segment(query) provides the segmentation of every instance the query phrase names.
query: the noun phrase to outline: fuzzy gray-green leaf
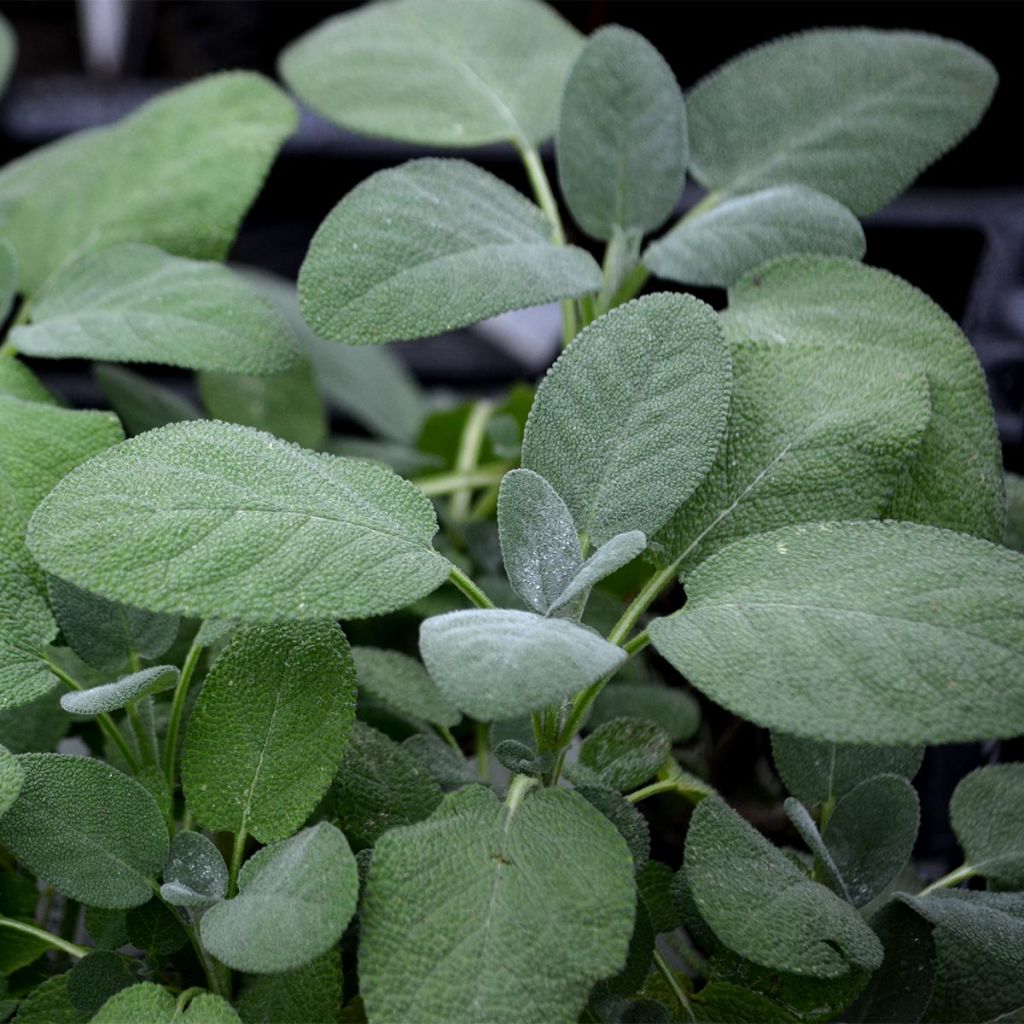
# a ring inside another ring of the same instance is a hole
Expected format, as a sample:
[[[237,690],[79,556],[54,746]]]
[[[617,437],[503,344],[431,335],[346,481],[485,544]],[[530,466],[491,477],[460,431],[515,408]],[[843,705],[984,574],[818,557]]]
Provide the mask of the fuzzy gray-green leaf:
[[[584,563],[551,605],[549,615],[564,615],[585,603],[593,587],[599,582],[631,562],[647,548],[647,539],[641,531],[633,530],[615,535],[599,547]]]
[[[0,552],[0,713],[34,702],[57,686],[57,681],[41,657],[44,647],[57,637],[58,628],[47,603],[29,569],[27,555],[15,561],[4,552]]]
[[[61,707],[69,713],[82,716],[93,716],[118,710],[149,695],[173,689],[177,683],[180,673],[176,666],[161,665],[140,670],[114,682],[64,694],[61,698]]]
[[[244,980],[238,1003],[238,1012],[244,1024],[339,1024],[342,1004],[342,977],[340,953],[338,949],[331,949],[311,962],[287,972],[249,977]]]
[[[229,881],[228,869],[220,852],[210,839],[200,833],[184,830],[175,834],[171,841],[168,857],[163,870],[164,883],[161,887],[161,894],[166,901],[175,905],[191,907],[206,907],[226,897]]]
[[[681,690],[656,683],[614,681],[601,691],[594,702],[586,724],[590,730],[616,718],[629,717],[643,719],[657,724],[674,743],[690,739],[699,729],[701,718],[700,708],[693,696]]]
[[[209,992],[199,992],[193,995],[184,1012],[179,1010],[175,996],[161,985],[150,982],[143,982],[122,990],[108,1000],[92,1018],[89,1024],[180,1024],[238,1024],[239,1018],[229,1003],[221,997]]]
[[[1024,885],[1024,764],[1008,763],[978,768],[959,782],[950,803],[951,824],[965,855],[965,859],[975,872],[1004,888],[1019,888]]]
[[[24,771],[19,761],[6,747],[0,745],[0,818],[13,805],[22,789],[24,778]]]
[[[464,160],[422,159],[376,173],[352,190],[331,212],[315,234],[298,278],[303,316],[318,335],[350,344],[370,344],[437,335],[509,311],[582,295],[601,288],[601,269],[584,250],[553,243],[551,225],[542,211],[505,183]]]
[[[660,727],[650,721],[625,717],[612,720],[601,725],[585,739],[579,749],[578,764],[589,773],[594,772],[602,784],[621,791],[632,790],[647,782],[658,770],[669,755],[671,748],[669,737]]]
[[[133,435],[175,422],[202,418],[199,409],[177,389],[158,384],[139,374],[120,366],[99,364],[94,369],[94,375],[112,409],[118,414],[128,434]]]
[[[458,711],[445,700],[419,661],[398,651],[369,647],[355,647],[352,652],[357,672],[359,689],[386,703],[404,714],[434,724],[450,728],[458,723],[461,717]]]

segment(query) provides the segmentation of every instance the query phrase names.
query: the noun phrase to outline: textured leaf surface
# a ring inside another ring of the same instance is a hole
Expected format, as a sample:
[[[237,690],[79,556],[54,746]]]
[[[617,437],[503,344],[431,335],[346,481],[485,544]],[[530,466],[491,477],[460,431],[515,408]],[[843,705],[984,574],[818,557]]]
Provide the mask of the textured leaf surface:
[[[521,138],[538,143],[554,133],[562,85],[583,43],[578,33],[548,7],[534,0],[491,0],[482,6],[477,0],[439,3],[434,0],[399,0],[333,18],[293,43],[280,57],[281,76],[302,100],[324,117],[356,132],[436,146],[470,146]]]
[[[1006,546],[1018,551],[1024,551],[1024,478],[1012,473],[1005,473],[1006,502],[1006,523],[1002,543]]]
[[[468,715],[483,721],[501,720],[530,712],[568,697],[616,669],[626,659],[623,651],[587,628],[562,619],[550,619],[523,611],[491,609],[452,612],[425,620],[420,629],[420,650],[426,668],[446,699]]]
[[[653,622],[647,629],[656,648],[699,689],[734,712],[761,725],[810,738],[882,744],[943,742],[1017,735],[1024,729],[1024,690],[1017,684],[1024,664],[1024,558],[972,537],[906,523],[845,523],[789,527],[735,542],[699,567],[687,580],[687,604],[680,614]]]
[[[85,956],[72,967],[68,979],[68,996],[83,1020],[90,1020],[105,1002],[117,992],[135,983],[138,979],[129,959],[111,951],[98,951]]]
[[[909,472],[901,481],[886,511],[889,516],[971,533],[998,542],[1002,538],[1005,513],[1001,454],[985,380],[973,350],[957,325],[926,295],[889,273],[849,261],[826,257],[798,256],[777,261],[747,277],[729,291],[729,309],[721,318],[729,338],[798,342],[851,344],[893,349],[909,357],[927,376],[933,415]]]
[[[683,558],[683,572],[736,538],[799,522],[872,518],[881,515],[919,445],[929,422],[930,406],[926,379],[903,358],[891,352],[848,348],[751,343],[733,345],[734,387],[726,437],[704,482],[655,538],[654,548],[662,564]]]
[[[171,689],[176,685],[180,674],[176,666],[162,665],[140,670],[111,683],[63,694],[61,698],[61,707],[69,713],[84,716],[92,716],[118,710],[146,696]]]
[[[585,603],[594,585],[637,558],[647,548],[647,539],[641,531],[634,530],[615,535],[603,544],[590,556],[551,606],[550,613],[563,615]]]
[[[77,133],[8,164],[0,174],[0,230],[17,250],[20,287],[34,295],[50,273],[76,255],[120,242],[150,243],[177,255],[202,259],[224,258],[242,217],[262,185],[267,169],[296,123],[296,110],[276,86],[261,76],[246,71],[210,76],[159,96],[113,127]]]
[[[295,969],[324,954],[339,938],[355,910],[358,893],[357,863],[343,835],[332,825],[322,822],[257,852],[243,866],[238,878],[239,894],[208,909],[201,920],[201,942],[213,955],[234,969],[256,973],[273,973]]]
[[[162,986],[149,982],[143,982],[121,991],[108,1000],[91,1020],[89,1024],[175,1024],[180,1021],[184,1024],[238,1024],[239,1017],[229,1003],[221,997],[208,992],[194,994],[184,1012],[178,1012],[175,997]]]
[[[683,220],[644,251],[643,264],[658,277],[693,285],[728,287],[748,271],[773,258],[795,253],[818,253],[862,259],[866,246],[863,231],[857,219],[841,204],[819,192],[799,185],[782,185],[726,199],[698,217]]]
[[[633,924],[636,897],[630,852],[612,824],[576,794],[551,789],[528,797],[517,809],[508,808],[479,786],[449,796],[431,820],[387,834],[374,849],[362,914],[360,982],[370,1019],[382,1021],[559,1021],[576,1021],[593,983],[623,967]]]
[[[171,841],[169,854],[163,870],[164,883],[161,887],[161,894],[165,900],[179,906],[205,907],[226,897],[229,882],[228,869],[220,852],[210,839],[197,832],[185,830],[175,834]]]
[[[602,785],[580,785],[574,790],[595,807],[614,825],[629,847],[634,863],[635,870],[639,871],[648,863],[650,851],[650,831],[647,821],[638,809],[616,790]],[[646,922],[650,931],[649,918]],[[644,916],[648,916],[645,909]]]
[[[861,29],[818,29],[797,34],[748,50],[702,80],[688,95],[692,172],[705,187],[739,192],[787,181],[807,185],[834,196],[861,217],[875,211],[910,185],[917,175],[970,131],[988,107],[998,76],[986,58],[960,43],[923,33]]]
[[[855,967],[873,970],[882,963],[882,946],[855,910],[824,887],[809,880],[796,866],[718,798],[710,795],[696,807],[687,837],[684,871],[699,912],[721,942],[740,955],[762,966],[819,978],[839,978]]]
[[[21,791],[24,780],[24,772],[18,759],[4,746],[0,746],[0,818],[12,806]]]
[[[19,1003],[17,1017],[18,1024],[80,1024],[79,1017],[67,994],[68,972],[46,979]]]
[[[621,791],[633,790],[646,782],[655,774],[670,753],[671,743],[668,736],[660,727],[649,721],[627,717],[614,719],[601,725],[584,740],[579,751],[578,764],[595,773],[602,784]]]
[[[6,240],[0,240],[0,316],[5,322],[13,306],[17,288],[17,275],[16,258],[13,248]],[[0,22],[0,89],[5,82],[6,76],[3,64],[5,35],[7,27],[6,22]]]
[[[354,716],[356,673],[348,643],[334,623],[288,623],[271,626],[255,626],[238,630],[209,673],[188,724],[182,763],[182,779],[186,800],[197,821],[214,830],[251,833],[263,843],[285,838],[301,826],[328,788],[350,732]]]
[[[97,760],[54,754],[24,754],[18,760],[24,771],[24,785],[16,802],[0,820],[0,841],[35,875],[73,899],[99,907],[128,908],[147,902],[152,896],[151,881],[163,865],[168,849],[167,826],[151,796],[140,784]]]
[[[42,384],[27,366],[14,356],[0,360],[0,394],[31,401],[36,401],[48,404],[56,404],[53,396]]]
[[[961,781],[954,792],[950,805],[951,824],[964,851],[966,861],[981,875],[1005,888],[1019,888],[1024,886],[1024,764],[1013,763],[988,766],[975,770]]]
[[[650,537],[695,490],[712,464],[726,424],[731,384],[730,358],[715,314],[709,307],[690,296],[658,293],[621,306],[585,329],[555,363],[539,387],[523,440],[523,464],[551,482],[573,513],[578,529],[596,546],[618,533],[638,529]]]
[[[700,726],[700,709],[693,697],[683,691],[652,683],[619,683],[613,682],[602,690],[593,704],[587,723],[588,728],[593,729],[613,719],[627,717],[642,719],[657,724],[674,743],[688,740]]]
[[[142,950],[150,957],[166,956],[177,952],[187,944],[188,939],[178,915],[164,904],[160,899],[155,898],[146,903],[129,910],[126,915],[126,926],[130,944]]]
[[[221,264],[174,257],[150,245],[127,243],[86,254],[54,275],[33,305],[31,325],[15,327],[10,338],[18,350],[32,356],[48,358],[82,358],[112,361],[159,363],[189,368],[248,373],[275,373],[286,369],[296,358],[287,325],[263,299],[239,277]]]
[[[451,727],[457,724],[461,716],[443,697],[419,661],[398,651],[369,647],[355,647],[352,652],[357,672],[359,688],[407,715],[434,724]]]
[[[119,366],[101,364],[94,367],[94,376],[102,389],[111,407],[119,416],[127,432],[131,435],[142,433],[174,422],[201,418],[201,414],[194,404],[176,390],[156,383],[137,373]]]
[[[244,981],[238,1004],[238,1012],[244,1024],[339,1024],[342,1001],[342,980],[340,954],[338,950],[332,949],[304,966],[283,973],[250,977]]]
[[[670,67],[648,41],[634,31],[612,25],[591,35],[572,69],[562,95],[556,144],[560,187],[575,221],[591,236],[609,241],[616,228],[643,234],[660,226],[669,217],[683,189],[688,149],[685,108],[681,92]]]
[[[26,555],[17,561],[0,551],[0,715],[25,705],[30,705],[55,687],[58,682],[43,661],[41,654],[43,648],[57,637],[57,625],[42,594],[29,574]]]
[[[578,296],[601,288],[601,271],[593,259],[581,249],[553,244],[551,225],[545,214],[508,184],[462,160],[422,159],[374,174],[350,192],[327,217],[312,240],[298,280],[303,315],[316,334],[350,344],[366,344],[425,337],[462,327],[507,311]]]
[[[307,451],[246,427],[198,421],[176,424],[136,437],[86,464],[62,482],[35,514],[31,542],[35,557],[52,572],[115,599],[157,610],[194,616],[265,621],[289,617],[320,619],[370,616],[405,605],[435,588],[448,574],[449,563],[429,547],[438,526],[430,503],[415,487],[379,466]]]

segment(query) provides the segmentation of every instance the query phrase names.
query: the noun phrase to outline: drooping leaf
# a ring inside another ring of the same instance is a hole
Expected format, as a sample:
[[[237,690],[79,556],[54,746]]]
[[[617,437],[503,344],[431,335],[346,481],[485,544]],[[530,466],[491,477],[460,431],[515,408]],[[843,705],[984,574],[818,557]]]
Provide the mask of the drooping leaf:
[[[386,834],[374,849],[361,917],[360,982],[370,1019],[437,1021],[499,1020],[511,1024],[530,1021],[576,1021],[592,984],[624,966],[636,906],[632,859],[625,843],[610,822],[575,793],[550,789],[528,797],[517,806],[503,805],[479,786],[450,795],[431,820]]]
[[[437,523],[430,503],[415,487],[377,465],[307,451],[249,428],[207,421],[174,424],[134,438],[96,458],[62,481],[35,513],[29,542],[38,561],[52,572],[118,601],[197,617],[271,621],[285,617],[319,619],[364,617],[403,606],[435,588],[448,575],[449,563],[429,547]]]
[[[797,345],[742,343],[733,346],[734,388],[726,439],[711,470],[694,495],[680,508],[654,540],[653,549],[662,565],[683,558],[682,573],[731,541],[792,523],[871,518],[881,515],[916,452],[929,422],[930,408],[927,380],[905,359],[888,351]]]
[[[157,97],[114,126],[77,133],[8,164],[0,173],[0,230],[17,252],[19,286],[33,296],[53,271],[77,255],[121,242],[149,243],[176,255],[201,259],[223,259],[282,142],[296,128],[296,110],[286,97],[266,78],[246,71],[209,76]]]
[[[280,75],[305,103],[328,119],[356,132],[434,146],[473,146],[502,141],[540,142],[554,134],[561,87],[582,45],[580,34],[547,6],[534,0],[505,0],[442,2],[435,0],[394,0],[331,19],[287,47],[280,59]]]
[[[584,563],[551,605],[550,615],[566,615],[585,604],[593,586],[632,561],[647,548],[647,539],[641,531],[633,530],[615,535],[599,547]]]
[[[249,977],[244,981],[238,1004],[238,1012],[244,1024],[340,1024],[342,1001],[342,979],[340,953],[338,949],[332,949],[307,964],[293,970],[281,973]]]
[[[615,25],[601,29],[590,37],[569,74],[562,97],[556,143],[560,187],[574,219],[590,236],[608,241],[617,229],[642,235],[659,227],[669,216],[682,192],[688,153],[685,106],[681,92],[670,67],[648,40],[628,29]]]
[[[177,683],[180,673],[176,666],[161,665],[140,670],[111,683],[63,694],[61,698],[61,707],[69,713],[82,716],[93,716],[117,710],[152,694],[173,689]]]
[[[168,902],[178,906],[204,908],[226,897],[229,883],[228,869],[220,852],[207,837],[197,832],[185,830],[175,834],[171,841],[168,857],[163,870],[164,883],[161,887],[161,895]]]
[[[287,837],[300,827],[328,788],[354,721],[355,668],[345,636],[334,623],[320,622],[248,627],[237,631],[209,673],[188,724],[182,760],[182,781],[187,804],[197,821],[211,829],[234,832],[247,831],[264,843]]]
[[[924,33],[862,29],[816,29],[783,38],[740,54],[697,84],[688,94],[692,171],[705,187],[741,193],[777,183],[800,183],[830,194],[862,217],[875,211],[909,186],[919,173],[959,141],[975,126],[989,104],[998,77],[986,59],[963,44]]]
[[[238,1024],[239,1017],[229,1003],[221,997],[208,992],[194,994],[183,1013],[178,1010],[176,998],[163,986],[149,982],[142,982],[121,991],[111,997],[88,1024],[188,1024]]]
[[[950,802],[951,824],[964,852],[966,861],[976,873],[1005,888],[1024,888],[1024,764],[1013,763],[987,766],[977,769],[960,781]]]
[[[854,968],[874,970],[882,963],[882,946],[854,909],[826,888],[810,880],[781,853],[718,798],[710,795],[696,807],[687,837],[684,871],[698,911],[720,941],[741,956],[763,966],[817,978],[839,978]]]
[[[621,306],[586,328],[555,363],[537,391],[523,441],[523,464],[549,480],[572,511],[577,527],[592,544],[600,545],[622,531],[639,530],[652,536],[697,487],[711,466],[726,426],[731,384],[731,362],[717,319],[711,308],[688,295],[658,293]]]
[[[1017,735],[1024,729],[1024,694],[1016,684],[1024,659],[1024,556],[965,535],[907,523],[841,523],[789,527],[739,540],[700,566],[687,578],[687,603],[681,613],[652,622],[647,630],[655,647],[699,689],[734,712],[761,725],[814,739],[877,744],[932,743]]]
[[[900,481],[886,510],[888,516],[972,533],[999,543],[1002,537],[1005,511],[1001,454],[985,380],[973,350],[957,325],[926,295],[887,272],[842,259],[814,256],[793,256],[758,269],[729,290],[729,309],[721,318],[728,337],[738,340],[755,339],[794,342],[852,344],[896,350],[912,360],[927,377],[933,414],[909,473]]]
[[[295,348],[287,325],[258,293],[224,265],[172,256],[151,245],[126,243],[87,253],[54,274],[32,305],[31,324],[16,327],[10,336],[16,349],[31,356],[47,358],[83,358],[117,362],[162,363],[186,368],[269,375],[283,371],[295,361]]]
[[[42,649],[56,637],[58,629],[46,601],[29,572],[26,555],[16,561],[0,551],[0,716],[14,709],[31,704],[48,693],[57,685],[57,681],[42,658]]]
[[[863,230],[851,211],[828,196],[802,185],[780,185],[723,200],[705,213],[682,221],[644,250],[643,265],[660,278],[693,285],[730,287],[746,272],[771,259],[795,253],[818,253],[861,260],[866,248]]]
[[[93,372],[111,407],[118,414],[129,436],[139,434],[174,422],[202,418],[199,409],[188,399],[176,390],[156,383],[139,374],[120,366],[99,364],[95,367]]]
[[[463,160],[422,159],[376,173],[352,190],[331,212],[315,234],[298,277],[302,314],[317,335],[350,344],[369,344],[431,336],[507,312],[593,292],[601,287],[600,267],[583,249],[554,244],[551,224],[543,212],[507,184]]]
[[[426,668],[446,699],[468,715],[483,721],[493,721],[525,714],[568,697],[615,670],[627,658],[624,652],[592,631],[567,620],[546,618],[529,612],[501,609],[456,611],[424,620],[420,632],[420,650]]]
[[[400,652],[371,647],[355,647],[352,652],[357,672],[359,690],[368,693],[406,715],[449,728],[457,724],[461,716],[443,697],[419,661]]]
[[[587,728],[594,729],[614,719],[623,717],[641,719],[657,724],[673,742],[681,742],[691,738],[700,726],[700,707],[691,696],[681,690],[654,683],[612,683],[602,690],[593,704],[587,723]]]
[[[261,849],[245,863],[238,876],[239,895],[209,908],[203,915],[200,928],[202,942],[209,952],[234,969],[257,973],[277,973],[297,968],[319,957],[337,942],[356,908],[358,881],[355,859],[341,831],[323,821],[287,839]]]
[[[0,744],[0,818],[13,805],[21,791],[24,780],[24,771],[18,759],[5,747]]]
[[[578,755],[578,764],[588,771],[595,773],[601,783],[621,791],[632,790],[644,784],[657,772],[670,753],[671,743],[667,734],[656,724],[647,720],[624,717],[605,722],[583,740]]]
[[[0,820],[0,840],[31,872],[71,898],[99,907],[128,908],[147,902],[152,896],[151,882],[164,863],[168,849],[167,825],[151,796],[139,783],[96,760],[59,754],[24,754],[17,758],[24,771],[24,784],[18,799]]]

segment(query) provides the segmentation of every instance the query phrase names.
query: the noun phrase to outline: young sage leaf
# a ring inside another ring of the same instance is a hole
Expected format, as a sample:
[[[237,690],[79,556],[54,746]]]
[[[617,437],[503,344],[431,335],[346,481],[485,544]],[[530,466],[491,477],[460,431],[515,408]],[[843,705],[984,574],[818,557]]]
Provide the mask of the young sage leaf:
[[[1024,764],[1013,763],[985,766],[974,771],[961,780],[953,794],[950,804],[951,824],[964,852],[966,861],[973,872],[1004,888],[1019,888],[1024,886]]]
[[[171,841],[168,857],[163,870],[164,883],[161,887],[161,895],[167,902],[177,906],[205,908],[226,897],[229,883],[228,869],[220,852],[210,839],[197,832],[185,830],[175,834]]]
[[[118,710],[147,696],[174,688],[179,678],[179,670],[173,665],[161,665],[140,670],[114,682],[64,694],[61,698],[61,706],[67,713],[83,716],[93,716]]]
[[[631,562],[647,548],[647,539],[641,531],[634,530],[617,534],[604,543],[584,563],[551,605],[548,614],[578,617],[575,611],[585,604],[593,586]]]
[[[583,741],[578,754],[578,766],[585,770],[584,779],[593,773],[601,784],[620,791],[632,790],[644,784],[654,775],[669,756],[671,748],[669,737],[658,725],[646,720],[623,717],[602,724]]]
[[[371,647],[355,647],[352,652],[357,672],[359,689],[405,714],[433,724],[450,728],[459,722],[461,715],[441,694],[421,663],[416,659],[397,651]]]

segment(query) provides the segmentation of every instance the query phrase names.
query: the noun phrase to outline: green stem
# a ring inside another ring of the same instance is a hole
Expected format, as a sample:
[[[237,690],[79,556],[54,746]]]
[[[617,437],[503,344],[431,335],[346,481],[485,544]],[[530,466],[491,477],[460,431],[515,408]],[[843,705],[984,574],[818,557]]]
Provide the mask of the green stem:
[[[458,589],[476,606],[483,609],[491,609],[496,608],[494,604],[472,579],[454,565],[449,576],[449,581]]]
[[[466,472],[450,472],[424,476],[411,481],[428,497],[438,497],[469,488],[489,487],[499,483],[504,475],[513,465],[508,462],[495,462],[481,465]]]
[[[17,350],[11,340],[10,335],[14,328],[23,325],[31,318],[31,303],[23,296],[19,301],[16,313],[0,346],[0,354],[12,357],[18,355]]]
[[[244,850],[247,837],[247,829],[242,828],[235,834],[233,843],[229,870],[228,893],[228,898],[234,897],[237,892],[237,882],[244,855]]]
[[[34,938],[73,957],[82,958],[89,954],[90,950],[48,932],[31,924],[0,915],[0,927],[12,931]]]
[[[656,948],[653,952],[653,961],[655,966],[664,979],[676,998],[687,1019],[692,1022],[697,1020],[689,1000],[672,971]]]
[[[941,877],[928,885],[918,893],[918,896],[926,896],[938,890],[954,886],[973,877],[977,874],[976,866],[965,864]]]
[[[496,511],[500,492],[500,481],[488,487],[473,506],[468,516],[469,522],[479,522],[488,518]]]
[[[458,754],[462,757],[462,752],[461,748],[451,732],[447,727],[439,724],[435,724],[435,729],[444,741]]]
[[[126,706],[127,715],[132,727],[143,765],[155,764],[157,759],[136,703],[132,702]]]
[[[477,762],[477,769],[481,782],[485,783],[489,782],[489,763],[490,759],[489,746],[489,725],[485,722],[475,722],[475,754]]]
[[[185,704],[190,684],[203,649],[202,647],[193,642],[184,661],[180,677],[173,695],[166,734],[164,757],[164,770],[172,805],[171,814],[173,818],[173,806],[176,783],[176,758],[178,741]]]
[[[477,468],[485,436],[486,428],[495,408],[493,403],[482,399],[473,404],[461,436],[454,469],[456,473],[464,475],[469,474]],[[464,522],[468,517],[473,489],[472,485],[464,484],[452,494],[450,501],[450,513],[455,522]]]

